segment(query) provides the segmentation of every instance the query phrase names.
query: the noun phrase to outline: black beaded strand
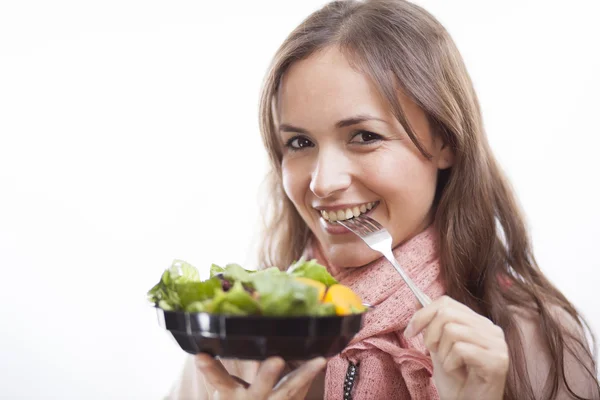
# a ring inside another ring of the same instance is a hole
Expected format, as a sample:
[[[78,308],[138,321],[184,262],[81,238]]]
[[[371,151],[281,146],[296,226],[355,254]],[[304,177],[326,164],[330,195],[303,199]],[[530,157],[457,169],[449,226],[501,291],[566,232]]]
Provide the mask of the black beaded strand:
[[[343,400],[352,400],[352,391],[355,381],[357,377],[357,366],[350,361],[349,364],[346,375],[344,383],[344,395]]]

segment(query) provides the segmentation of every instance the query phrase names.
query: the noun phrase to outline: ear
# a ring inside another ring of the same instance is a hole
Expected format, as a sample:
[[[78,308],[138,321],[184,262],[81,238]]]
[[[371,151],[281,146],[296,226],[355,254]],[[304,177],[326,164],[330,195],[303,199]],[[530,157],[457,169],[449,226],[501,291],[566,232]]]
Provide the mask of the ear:
[[[442,143],[442,145],[438,157],[437,161],[437,165],[438,169],[442,170],[447,169],[453,166],[455,157],[455,154],[452,148],[446,143]]]

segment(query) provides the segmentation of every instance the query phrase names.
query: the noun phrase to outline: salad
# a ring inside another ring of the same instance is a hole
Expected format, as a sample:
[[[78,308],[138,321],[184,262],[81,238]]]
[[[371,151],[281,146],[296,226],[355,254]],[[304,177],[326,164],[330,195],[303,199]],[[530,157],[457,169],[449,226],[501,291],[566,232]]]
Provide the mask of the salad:
[[[187,262],[180,260],[174,260],[170,268],[164,271],[160,280],[148,293],[148,299],[158,307],[168,311],[200,312],[244,316],[252,315],[275,316],[322,316],[345,315],[364,312],[366,308],[359,297],[348,287],[340,284],[315,260],[307,260],[303,258],[293,264],[284,272],[275,267],[257,271],[246,270],[237,264],[229,264],[223,267],[213,264],[210,269],[210,278],[201,281],[198,270]]]

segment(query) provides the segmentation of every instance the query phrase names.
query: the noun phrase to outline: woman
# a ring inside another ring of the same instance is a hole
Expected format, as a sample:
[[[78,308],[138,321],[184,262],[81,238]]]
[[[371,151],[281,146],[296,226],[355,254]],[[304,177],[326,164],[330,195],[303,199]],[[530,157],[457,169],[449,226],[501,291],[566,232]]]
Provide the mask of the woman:
[[[536,263],[516,201],[491,152],[485,136],[478,102],[462,59],[447,32],[430,14],[414,4],[398,0],[332,2],[307,18],[279,48],[265,82],[261,104],[261,132],[272,164],[270,214],[261,254],[262,265],[286,266],[302,255],[319,259],[335,277],[378,307],[366,317],[365,327],[341,354],[327,361],[319,358],[303,365],[276,386],[285,364],[279,359],[270,359],[261,364],[227,361],[222,364],[203,354],[191,362],[172,398],[205,398],[217,393],[219,399],[286,399],[312,397],[368,399],[414,398],[423,399],[599,399],[600,395],[593,358],[577,310],[543,275]],[[367,212],[389,230],[394,240],[394,253],[416,282],[435,301],[422,309],[389,263],[334,221]]]

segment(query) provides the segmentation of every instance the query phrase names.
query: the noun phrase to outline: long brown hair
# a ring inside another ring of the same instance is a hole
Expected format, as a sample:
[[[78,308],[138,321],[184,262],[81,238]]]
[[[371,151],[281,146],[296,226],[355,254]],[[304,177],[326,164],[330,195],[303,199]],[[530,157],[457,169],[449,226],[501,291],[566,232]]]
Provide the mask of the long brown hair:
[[[281,78],[291,64],[329,46],[337,46],[357,69],[373,80],[414,143],[425,156],[429,156],[409,125],[398,99],[399,88],[425,111],[434,129],[455,152],[455,161],[451,169],[440,173],[435,204],[435,221],[439,234],[442,274],[449,296],[467,305],[503,328],[510,351],[511,363],[504,399],[534,399],[533,389],[527,373],[521,338],[510,306],[534,311],[539,317],[543,334],[552,362],[545,398],[555,398],[562,380],[571,394],[579,399],[567,382],[564,365],[564,351],[581,355],[582,350],[589,360],[578,360],[594,380],[596,375],[594,357],[585,342],[560,324],[551,307],[562,308],[581,325],[583,320],[575,308],[545,277],[536,263],[524,221],[511,189],[491,152],[485,135],[478,100],[460,54],[446,30],[433,16],[418,6],[402,0],[333,1],[311,15],[289,35],[276,54],[265,80],[260,105],[260,128],[272,166],[267,194],[268,218],[260,250],[260,265],[285,267],[300,256],[311,234],[308,228],[284,192],[281,179],[282,153],[276,130],[275,101]],[[580,347],[578,354],[571,343]]]

